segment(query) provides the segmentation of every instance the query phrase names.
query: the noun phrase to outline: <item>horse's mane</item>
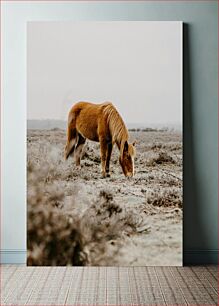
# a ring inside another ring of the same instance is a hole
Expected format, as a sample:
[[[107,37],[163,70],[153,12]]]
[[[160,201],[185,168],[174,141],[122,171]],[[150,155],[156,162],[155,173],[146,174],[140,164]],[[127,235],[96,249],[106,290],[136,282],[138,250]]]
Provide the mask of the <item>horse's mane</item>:
[[[108,102],[104,103],[104,109],[103,111],[106,116],[112,138],[113,143],[116,143],[119,147],[119,148],[124,145],[124,142],[128,140],[128,131],[123,120],[118,112],[112,103]]]

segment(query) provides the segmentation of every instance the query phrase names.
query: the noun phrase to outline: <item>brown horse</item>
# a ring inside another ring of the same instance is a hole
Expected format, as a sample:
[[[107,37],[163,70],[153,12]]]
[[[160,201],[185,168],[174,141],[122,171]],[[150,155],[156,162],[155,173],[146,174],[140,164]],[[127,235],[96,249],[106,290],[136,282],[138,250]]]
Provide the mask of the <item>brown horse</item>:
[[[101,161],[102,173],[103,177],[109,176],[109,168],[111,155],[114,143],[115,143],[120,151],[120,156],[119,161],[125,176],[130,177],[134,175],[134,169],[135,143],[131,144],[128,143],[128,131],[120,115],[112,103],[108,102],[100,104],[96,104],[85,102],[77,102],[71,109],[68,117],[67,140],[65,151],[65,160],[70,156],[68,155],[73,155],[77,166],[79,166],[83,147],[85,143],[86,138],[93,141],[100,142]]]

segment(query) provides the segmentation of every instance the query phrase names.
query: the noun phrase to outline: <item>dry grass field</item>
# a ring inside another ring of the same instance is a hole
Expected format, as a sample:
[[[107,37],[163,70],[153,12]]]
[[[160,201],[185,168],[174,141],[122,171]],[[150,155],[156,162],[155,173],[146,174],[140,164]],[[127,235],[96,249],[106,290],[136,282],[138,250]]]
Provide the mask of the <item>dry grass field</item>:
[[[130,132],[130,138],[137,141],[136,148],[137,152],[135,164],[136,175],[130,179],[125,178],[118,161],[118,149],[114,147],[111,162],[111,178],[101,179],[99,144],[87,141],[83,155],[80,170],[75,165],[72,158],[64,162],[63,154],[66,138],[66,132],[57,128],[52,130],[27,130],[27,181],[28,245],[28,265],[76,265],[99,266],[121,266],[182,265],[182,136],[180,132],[162,131],[146,131]]]

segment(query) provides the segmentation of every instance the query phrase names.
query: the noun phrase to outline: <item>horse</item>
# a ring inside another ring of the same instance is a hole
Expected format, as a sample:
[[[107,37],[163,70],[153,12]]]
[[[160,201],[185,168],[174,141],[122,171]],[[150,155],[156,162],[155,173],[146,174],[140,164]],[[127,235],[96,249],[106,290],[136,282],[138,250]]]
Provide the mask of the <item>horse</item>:
[[[123,172],[126,177],[132,177],[134,174],[134,159],[136,151],[135,148],[135,142],[131,144],[128,142],[129,138],[128,131],[122,118],[115,107],[111,102],[107,102],[99,104],[96,104],[88,102],[79,102],[71,107],[68,115],[67,132],[67,139],[64,156],[66,160],[71,155],[75,158],[76,166],[80,166],[80,162],[83,149],[86,139],[100,143],[100,150],[102,174],[102,178],[110,177],[109,168],[110,170],[110,159],[114,144],[116,144],[120,152],[119,161]]]

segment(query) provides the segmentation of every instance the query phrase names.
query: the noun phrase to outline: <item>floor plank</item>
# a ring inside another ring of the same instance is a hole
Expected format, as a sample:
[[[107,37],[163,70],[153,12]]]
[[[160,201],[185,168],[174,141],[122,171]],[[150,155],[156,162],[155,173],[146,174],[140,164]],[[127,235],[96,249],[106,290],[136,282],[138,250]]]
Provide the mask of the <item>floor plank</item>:
[[[110,306],[121,305],[127,306],[154,305],[217,305],[218,299],[218,273],[217,266],[173,267],[27,267],[23,265],[1,265],[1,305],[15,305],[19,306],[24,305],[39,305],[43,306],[52,305],[70,305],[74,306],[91,305],[112,305]]]

